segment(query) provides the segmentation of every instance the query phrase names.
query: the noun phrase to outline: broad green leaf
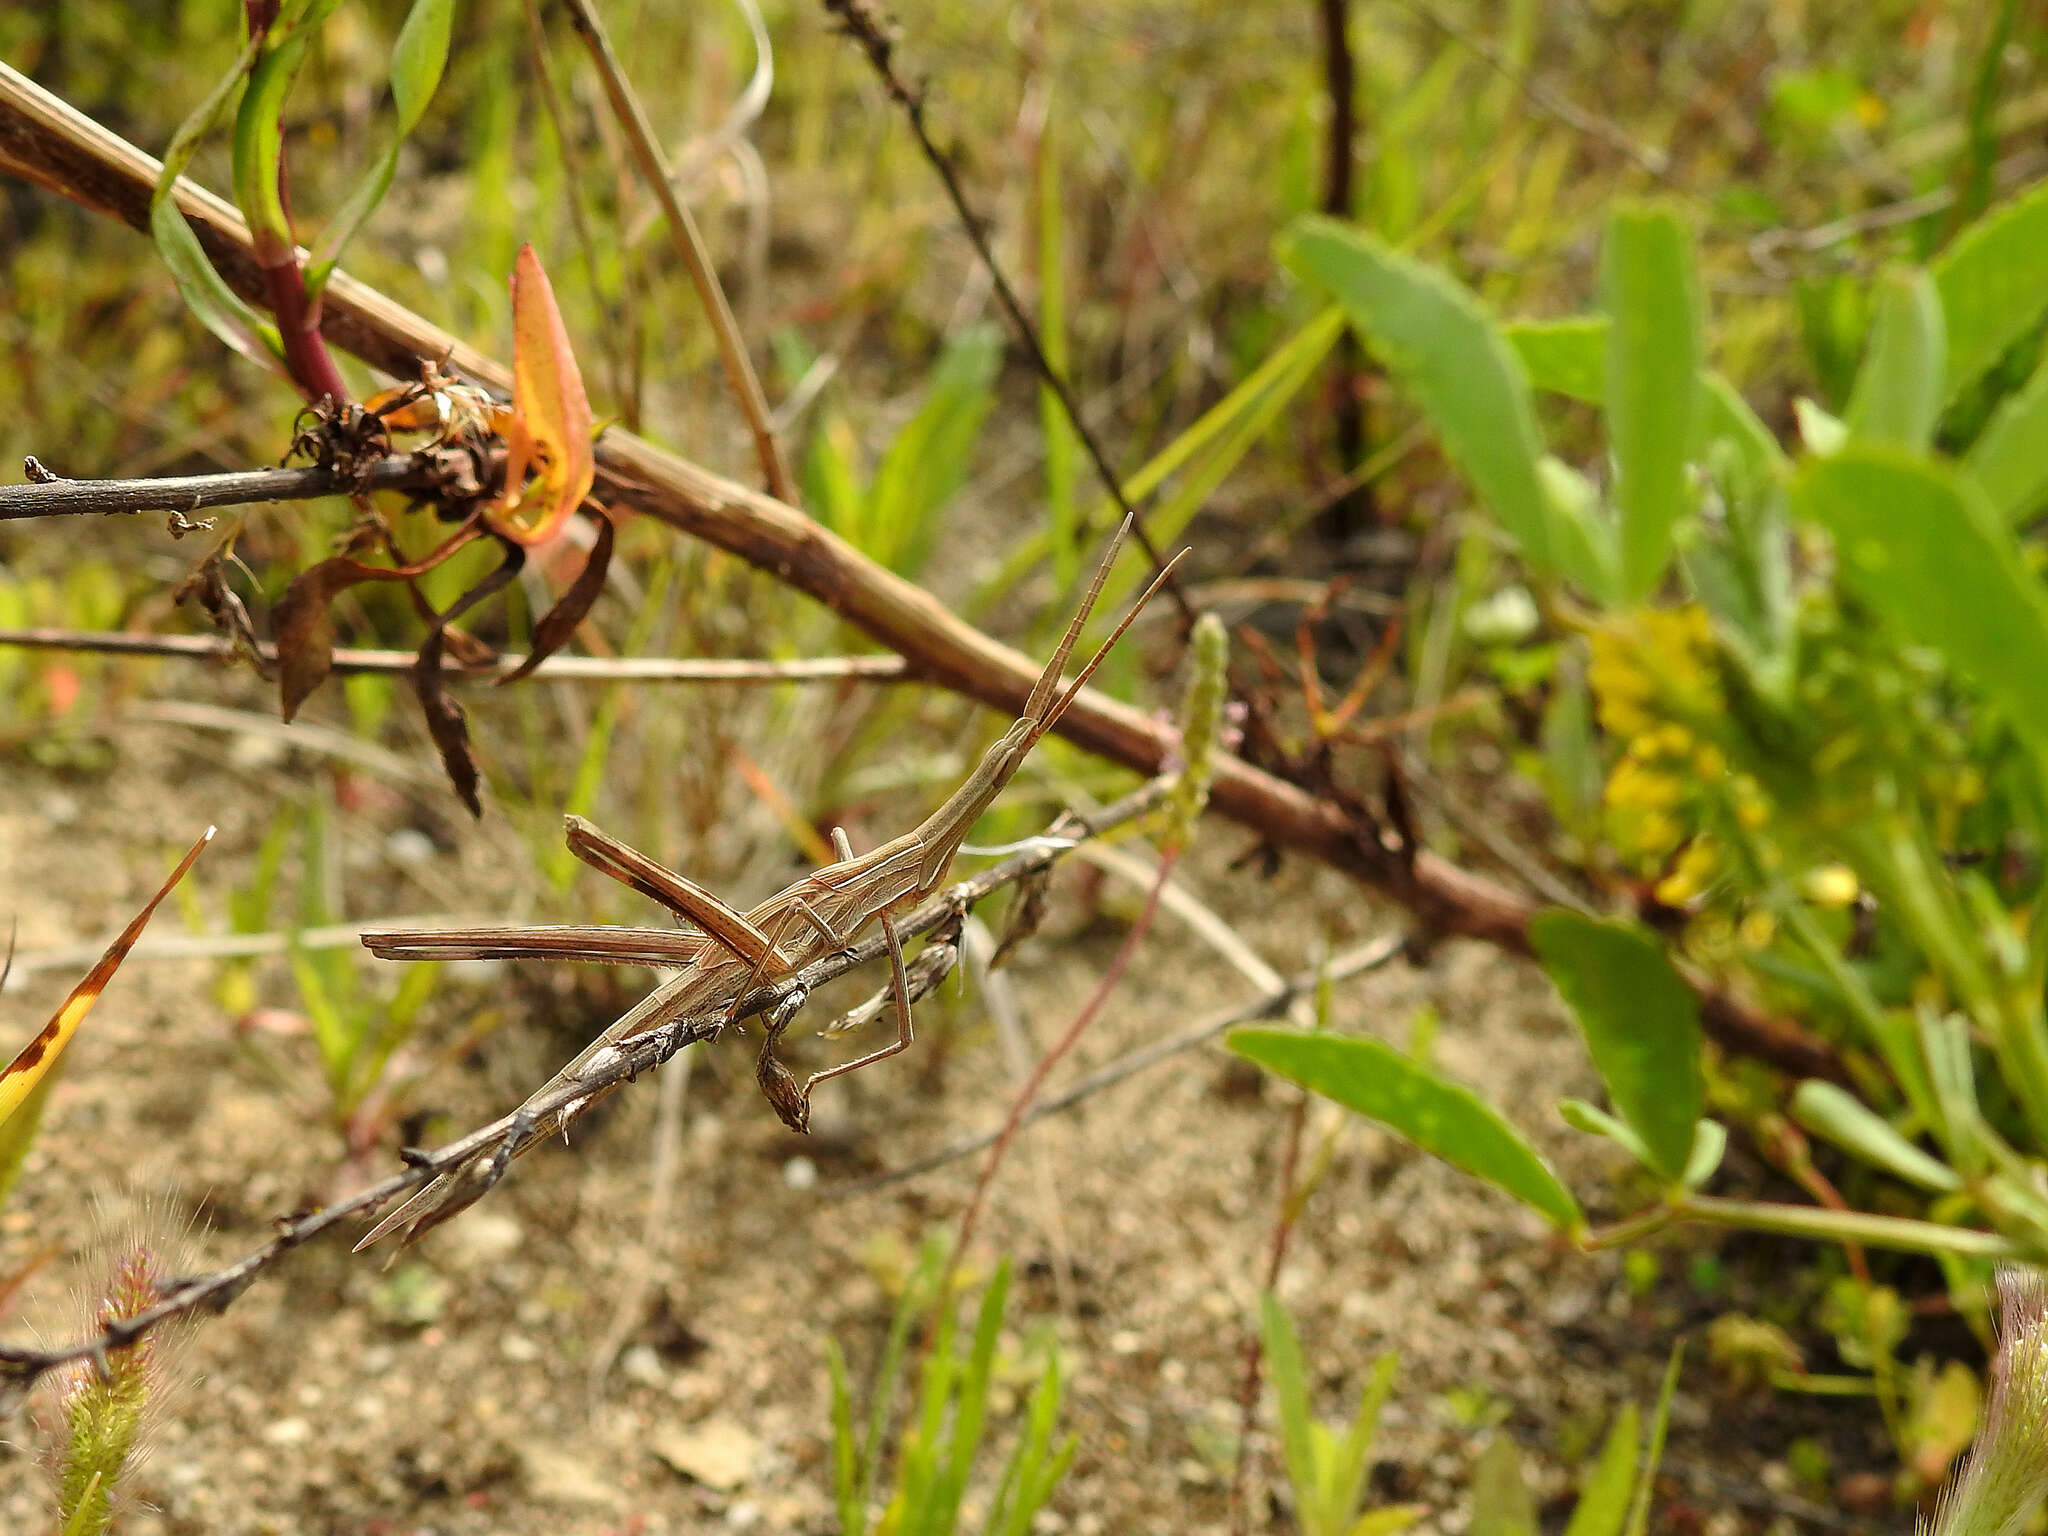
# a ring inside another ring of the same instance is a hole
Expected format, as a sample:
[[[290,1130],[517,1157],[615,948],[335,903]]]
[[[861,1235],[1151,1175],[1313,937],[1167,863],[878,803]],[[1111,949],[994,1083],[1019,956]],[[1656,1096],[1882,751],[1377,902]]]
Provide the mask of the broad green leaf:
[[[1244,1028],[1231,1031],[1226,1044],[1236,1053],[1393,1129],[1425,1151],[1507,1191],[1561,1229],[1574,1232],[1584,1223],[1573,1195],[1515,1129],[1467,1088],[1447,1081],[1419,1063],[1376,1040],[1315,1035],[1282,1029]]]
[[[1819,1079],[1802,1082],[1792,1102],[1792,1117],[1805,1128],[1871,1164],[1924,1189],[1946,1194],[1962,1188],[1960,1176],[1901,1135],[1890,1123],[1844,1089]]]
[[[1544,447],[1522,363],[1478,300],[1440,270],[1396,252],[1371,234],[1313,215],[1298,221],[1280,240],[1281,258],[1298,276],[1333,294],[1344,306],[1354,326],[1432,422],[1449,457],[1537,568],[1554,569],[1549,511],[1535,469]]]
[[[311,254],[304,282],[309,298],[318,299],[345,248],[385,195],[394,177],[402,144],[419,124],[439,84],[447,60],[455,0],[414,0],[393,47],[391,83],[397,127],[393,139],[328,223]]]
[[[1946,323],[1947,355],[1941,399],[1945,406],[1992,367],[2015,341],[2032,329],[2048,304],[2048,183],[2039,183],[1968,228],[1931,266]]]
[[[1946,342],[1940,296],[1930,275],[1917,269],[1891,269],[1880,276],[1873,298],[1873,317],[1867,351],[1844,419],[1853,437],[1864,441],[1884,442],[1919,451],[1929,448],[1941,410]]]
[[[257,58],[261,39],[252,39],[205,99],[180,126],[165,153],[159,178],[151,196],[150,233],[186,304],[205,327],[232,350],[284,377],[281,340],[276,329],[229,288],[212,265],[177,204],[175,185],[205,137],[225,115],[235,93]]]
[[[1564,909],[1550,909],[1530,921],[1529,934],[1537,954],[1576,1019],[1616,1110],[1642,1140],[1648,1166],[1672,1183],[1681,1180],[1692,1152],[1701,1099],[1700,1065],[1701,1035],[1697,1002],[1654,936],[1636,925],[1590,918]]]
[[[2016,540],[1975,482],[1934,462],[1893,448],[1854,444],[1835,457],[1810,464],[1793,484],[1793,510],[1827,528],[1835,538],[1842,580],[1904,634],[1939,651],[2005,712],[2010,723],[2048,763],[2048,603],[2039,580],[2027,568]]]
[[[1502,332],[1521,360],[1532,387],[1586,403],[1598,404],[1605,399],[1605,375],[1608,320],[1605,315],[1586,315],[1546,321],[1510,321],[1502,325]]]
[[[1623,596],[1640,600],[1656,587],[1668,565],[1674,528],[1690,502],[1686,464],[1699,433],[1703,402],[1698,380],[1703,355],[1702,312],[1692,239],[1679,215],[1666,207],[1623,207],[1610,220],[1602,262],[1601,295],[1609,320],[1604,378],[1609,439],[1616,470],[1614,495],[1620,518],[1620,549]]]
[[[2013,524],[2023,523],[2048,504],[2048,360],[2043,360],[2023,386],[2001,402],[1965,456],[1965,464],[2002,518]]]
[[[1588,1473],[1564,1536],[1620,1536],[1628,1516],[1635,1479],[1640,1430],[1639,1413],[1633,1404],[1624,1404],[1617,1414],[1594,1467]]]

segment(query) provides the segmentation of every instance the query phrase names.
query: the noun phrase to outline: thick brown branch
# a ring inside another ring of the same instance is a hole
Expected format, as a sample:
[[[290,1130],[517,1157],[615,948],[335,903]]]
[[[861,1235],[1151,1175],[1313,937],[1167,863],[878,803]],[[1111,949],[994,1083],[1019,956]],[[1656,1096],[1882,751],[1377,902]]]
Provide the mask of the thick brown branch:
[[[801,512],[616,429],[598,443],[598,495],[642,510],[754,564],[813,597],[904,658],[913,673],[1015,717],[1039,670],[1031,661],[959,619],[932,595],[878,565]],[[1525,929],[1538,904],[1423,850],[1410,861],[1366,841],[1344,811],[1234,757],[1218,754],[1211,806],[1273,844],[1326,862],[1403,901],[1435,931],[1484,939],[1523,955],[1531,952]],[[0,63],[0,170],[12,170],[143,229],[158,163]],[[331,340],[396,377],[416,378],[423,360],[447,358],[454,370],[510,394],[507,369],[362,284],[336,272],[325,297],[325,327]],[[1785,1020],[1764,1016],[1722,993],[1707,991],[1703,1000],[1707,1025],[1728,1048],[1766,1060],[1795,1075],[1842,1079],[1846,1072],[1832,1047]],[[1159,771],[1171,749],[1169,727],[1137,710],[1084,689],[1055,729],[1089,750],[1149,776]],[[175,195],[217,268],[237,291],[260,303],[261,283],[242,218],[220,199],[181,179]]]

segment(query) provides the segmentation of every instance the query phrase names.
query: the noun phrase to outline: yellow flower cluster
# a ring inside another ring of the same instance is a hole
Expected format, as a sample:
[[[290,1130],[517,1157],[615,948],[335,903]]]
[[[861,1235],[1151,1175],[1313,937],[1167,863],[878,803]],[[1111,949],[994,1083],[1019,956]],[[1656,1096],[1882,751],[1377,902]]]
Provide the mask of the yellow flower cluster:
[[[1614,737],[1632,741],[1673,716],[1719,713],[1721,702],[1715,671],[1710,619],[1702,606],[1692,604],[1672,610],[1642,609],[1618,617],[1589,635],[1591,658],[1589,673],[1600,725]]]

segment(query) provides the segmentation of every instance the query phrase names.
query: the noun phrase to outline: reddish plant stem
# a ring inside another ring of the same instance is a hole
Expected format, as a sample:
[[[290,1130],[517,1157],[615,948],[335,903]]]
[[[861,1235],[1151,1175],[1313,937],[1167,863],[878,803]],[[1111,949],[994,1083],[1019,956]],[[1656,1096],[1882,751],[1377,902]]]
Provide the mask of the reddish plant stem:
[[[1179,860],[1179,849],[1168,849],[1162,856],[1143,908],[1093,990],[1057,1042],[1042,1056],[1012,1102],[1008,1116],[984,1163],[962,1217],[949,1263],[949,1275],[965,1255],[994,1176],[1034,1098],[1054,1066],[1068,1054],[1100,1012],[1124,974],[1156,916],[1164,890]]]

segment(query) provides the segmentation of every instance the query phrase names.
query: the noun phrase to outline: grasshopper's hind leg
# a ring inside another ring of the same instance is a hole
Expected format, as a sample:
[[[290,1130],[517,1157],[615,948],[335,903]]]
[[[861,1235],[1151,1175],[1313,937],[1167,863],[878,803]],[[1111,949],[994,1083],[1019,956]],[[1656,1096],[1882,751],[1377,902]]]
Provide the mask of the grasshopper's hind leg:
[[[807,1121],[809,1097],[818,1084],[902,1053],[914,1043],[914,1031],[907,975],[899,936],[891,919],[885,912],[880,918],[891,964],[891,987],[898,1028],[895,1040],[869,1054],[814,1074],[800,1091]]]

